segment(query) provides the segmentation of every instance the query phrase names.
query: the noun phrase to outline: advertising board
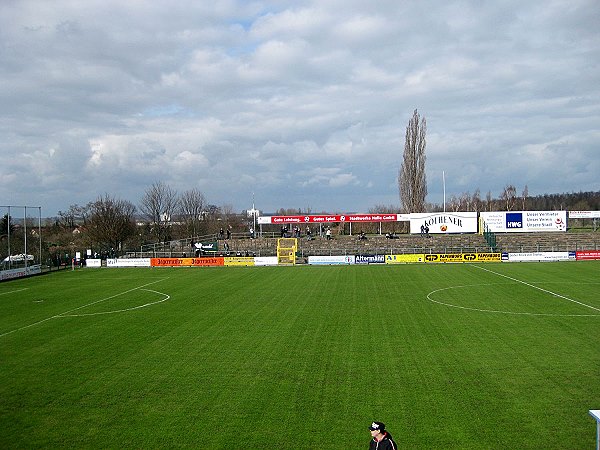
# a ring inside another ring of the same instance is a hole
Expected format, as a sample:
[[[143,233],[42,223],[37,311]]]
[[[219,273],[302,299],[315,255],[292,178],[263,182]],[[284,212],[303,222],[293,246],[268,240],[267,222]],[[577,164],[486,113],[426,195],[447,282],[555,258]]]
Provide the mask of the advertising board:
[[[276,256],[273,256],[269,257],[254,257],[254,265],[257,266],[273,266],[278,264],[278,260]]]
[[[224,265],[227,266],[255,266],[254,257],[225,257],[224,260]]]
[[[308,256],[308,264],[313,265],[332,265],[351,264],[355,264],[355,257],[350,255],[344,256]]]
[[[480,212],[481,217],[489,231],[502,233],[509,232],[565,232],[567,228],[567,222],[566,211],[513,211],[508,212]]]
[[[502,254],[500,253],[448,253],[444,254],[425,254],[424,257],[425,262],[432,263],[454,263],[458,262],[462,263],[467,262],[500,262]]]
[[[152,267],[203,267],[224,266],[224,257],[203,257],[201,258],[151,258],[150,263]]]
[[[416,234],[421,233],[421,226],[428,226],[430,234],[470,233],[476,233],[478,227],[477,212],[447,212],[443,213],[414,213],[410,214],[410,230],[411,234]]]
[[[95,259],[89,258],[85,260],[85,263],[86,267],[96,268],[100,268],[101,266],[101,259]]]
[[[576,260],[596,260],[600,259],[600,250],[595,250],[593,251],[577,251],[576,254]]]
[[[111,259],[107,259],[106,262],[107,267],[111,268],[122,267],[151,267],[151,258],[113,258]]]
[[[258,224],[292,224],[309,223],[313,224],[318,223],[357,222],[396,222],[409,220],[409,215],[405,214],[354,214],[315,215],[274,216],[262,216],[258,218]]]
[[[385,255],[385,264],[400,264],[411,263],[424,262],[424,254],[396,254],[392,255]]]
[[[571,220],[571,218],[576,219],[596,219],[600,218],[600,211],[568,211],[568,216]]]
[[[41,266],[38,264],[22,268],[12,269],[0,271],[0,280],[5,280],[19,278],[41,273]]]
[[[355,264],[385,264],[385,256],[383,255],[359,255],[355,256]]]
[[[539,262],[562,261],[576,261],[576,252],[522,252],[520,253],[502,253],[502,261],[515,262]]]

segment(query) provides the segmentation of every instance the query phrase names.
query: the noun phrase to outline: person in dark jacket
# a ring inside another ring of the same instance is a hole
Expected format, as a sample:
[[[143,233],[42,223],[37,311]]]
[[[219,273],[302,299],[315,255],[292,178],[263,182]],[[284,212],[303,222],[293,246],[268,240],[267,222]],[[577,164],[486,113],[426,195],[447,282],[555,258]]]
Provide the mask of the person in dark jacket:
[[[385,430],[385,424],[381,422],[373,422],[369,428],[368,428],[371,433],[372,439],[371,438],[369,449],[372,450],[397,450],[397,446],[392,437],[390,433]]]

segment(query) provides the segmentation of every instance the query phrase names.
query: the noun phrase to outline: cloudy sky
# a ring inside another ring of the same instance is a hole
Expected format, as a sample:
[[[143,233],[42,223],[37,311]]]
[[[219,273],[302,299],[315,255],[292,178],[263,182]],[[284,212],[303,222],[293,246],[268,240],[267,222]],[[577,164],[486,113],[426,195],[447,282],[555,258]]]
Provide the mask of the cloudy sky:
[[[314,212],[365,212],[377,205],[400,205],[396,176],[402,159],[406,126],[415,108],[427,121],[427,158],[428,202],[442,203],[444,172],[447,197],[479,189],[483,198],[489,190],[496,198],[508,183],[516,186],[519,194],[527,184],[530,195],[600,190],[600,3],[596,0],[493,1],[403,0],[222,1],[184,0],[3,0],[0,9],[0,205],[42,206],[43,216],[53,216],[75,204],[83,205],[105,194],[137,204],[150,185],[161,180],[179,192],[196,188],[203,192],[210,204],[231,205],[236,212],[252,207],[253,193],[257,208],[270,213],[279,208],[309,208]]]

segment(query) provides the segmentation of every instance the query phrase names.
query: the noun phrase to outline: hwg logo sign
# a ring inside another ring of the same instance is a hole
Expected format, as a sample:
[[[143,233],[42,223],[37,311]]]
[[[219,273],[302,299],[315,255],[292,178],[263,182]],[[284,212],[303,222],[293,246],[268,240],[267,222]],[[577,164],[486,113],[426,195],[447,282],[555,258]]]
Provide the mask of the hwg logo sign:
[[[506,228],[509,229],[516,229],[523,228],[523,226],[522,213],[518,212],[520,213],[506,213]]]

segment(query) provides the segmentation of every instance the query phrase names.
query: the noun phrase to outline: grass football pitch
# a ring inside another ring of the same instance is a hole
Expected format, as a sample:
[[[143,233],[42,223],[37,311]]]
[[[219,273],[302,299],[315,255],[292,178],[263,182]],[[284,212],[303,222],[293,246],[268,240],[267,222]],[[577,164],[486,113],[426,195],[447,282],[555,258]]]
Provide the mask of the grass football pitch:
[[[370,438],[367,427],[373,420],[384,421],[401,448],[589,449],[595,447],[596,425],[587,410],[600,409],[600,261],[561,263],[514,263],[418,265],[111,269],[83,269],[0,283],[0,448],[51,448],[366,449]]]

